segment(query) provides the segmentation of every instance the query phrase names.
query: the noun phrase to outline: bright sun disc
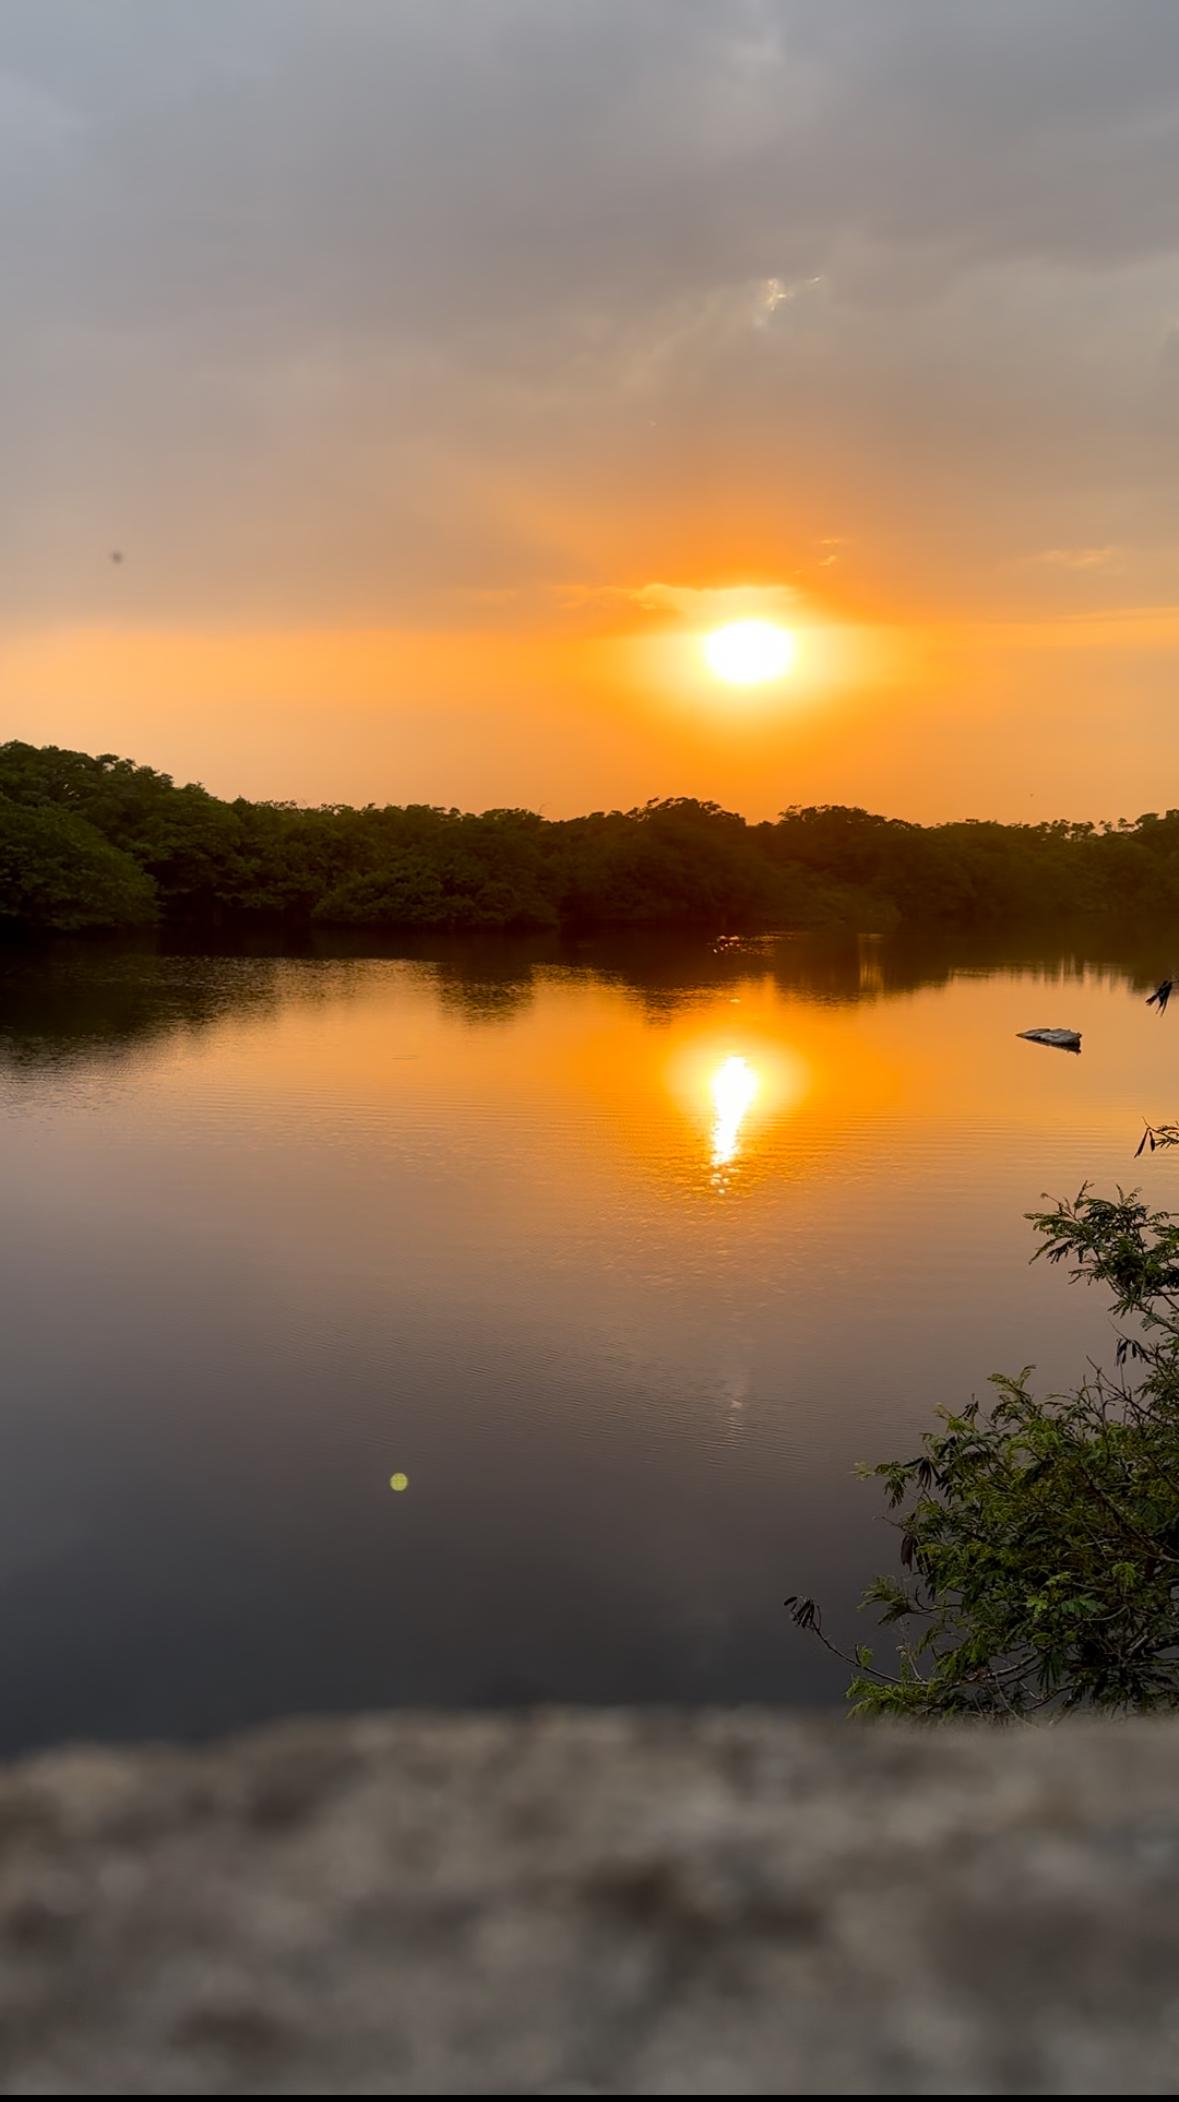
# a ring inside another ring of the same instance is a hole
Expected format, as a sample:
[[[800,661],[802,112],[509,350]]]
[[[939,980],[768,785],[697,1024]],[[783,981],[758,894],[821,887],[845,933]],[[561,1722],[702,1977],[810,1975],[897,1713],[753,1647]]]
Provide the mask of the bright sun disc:
[[[782,675],[792,667],[796,653],[796,638],[790,631],[764,620],[745,620],[728,624],[710,633],[705,640],[705,655],[712,670],[727,683],[742,685],[761,683]]]

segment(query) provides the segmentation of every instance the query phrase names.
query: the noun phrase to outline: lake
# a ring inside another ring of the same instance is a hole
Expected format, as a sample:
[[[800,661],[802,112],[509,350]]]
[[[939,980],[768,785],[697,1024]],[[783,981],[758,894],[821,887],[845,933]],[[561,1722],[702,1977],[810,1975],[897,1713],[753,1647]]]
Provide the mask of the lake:
[[[855,1462],[911,1453],[938,1404],[961,1404],[1001,1367],[1059,1386],[1112,1346],[1104,1305],[1031,1256],[1025,1213],[1043,1194],[1142,1182],[1163,1205],[1179,1196],[1179,1156],[1133,1157],[1142,1122],[1179,1113],[1179,1012],[1158,1021],[1141,996],[1170,958],[1025,937],[1007,945],[652,941],[572,951],[502,942],[413,955],[202,955],[78,947],[0,957],[0,1315],[4,1395],[0,1530],[2,1749],[83,1737],[202,1736],[288,1712],[536,1701],[833,1703],[847,1674],[788,1623],[786,1592],[817,1592],[840,1638],[872,1632],[854,1606],[866,1578],[896,1561],[878,1490],[853,1478]],[[1017,1030],[1062,1025],[1084,1030],[1080,1057],[1018,1041]]]

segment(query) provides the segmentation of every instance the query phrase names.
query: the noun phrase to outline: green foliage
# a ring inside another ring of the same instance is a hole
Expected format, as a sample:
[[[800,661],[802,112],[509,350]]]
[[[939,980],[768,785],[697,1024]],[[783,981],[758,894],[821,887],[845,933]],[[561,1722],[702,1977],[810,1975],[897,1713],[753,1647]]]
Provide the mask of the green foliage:
[[[1113,1374],[1097,1369],[1071,1393],[1039,1399],[1031,1390],[1028,1372],[993,1380],[999,1398],[985,1413],[975,1401],[924,1438],[920,1455],[862,1470],[882,1482],[901,1535],[900,1575],[878,1577],[864,1597],[884,1625],[904,1629],[894,1673],[878,1668],[869,1649],[857,1648],[849,1696],[857,1713],[936,1718],[961,1714],[1024,1718],[1072,1709],[1143,1710],[1179,1707],[1179,1219],[1147,1209],[1134,1194],[1102,1199],[1083,1188],[1075,1199],[1031,1218],[1049,1262],[1068,1264],[1073,1279],[1106,1288],[1120,1327]],[[814,1602],[792,1599],[795,1622],[826,1641]]]
[[[45,932],[75,932],[93,929],[125,929],[149,923],[156,917],[155,886],[130,857],[108,843],[87,821],[66,809],[25,807],[0,796],[0,925]]]
[[[1040,916],[1179,910],[1179,811],[1102,829],[1059,822],[1032,826],[964,823],[926,828],[843,807],[791,808],[775,823],[753,824],[707,800],[676,798],[557,822],[511,808],[473,815],[425,806],[305,809],[277,803],[227,802],[130,760],[12,742],[0,746],[0,797],[10,806],[82,823],[141,870],[167,919],[207,922],[262,916],[305,927],[312,919],[341,926],[445,929],[659,927],[840,929],[887,933],[906,923],[983,931]],[[82,857],[58,904],[76,926],[107,924]],[[34,904],[8,915],[9,924],[53,925]]]

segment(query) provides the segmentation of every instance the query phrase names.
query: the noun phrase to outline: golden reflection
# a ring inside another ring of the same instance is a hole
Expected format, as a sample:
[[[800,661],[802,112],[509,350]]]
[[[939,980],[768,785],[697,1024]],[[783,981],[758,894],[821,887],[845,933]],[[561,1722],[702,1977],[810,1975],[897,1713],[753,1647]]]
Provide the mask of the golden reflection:
[[[758,1091],[758,1077],[746,1058],[734,1054],[724,1061],[711,1078],[711,1092],[715,1113],[711,1137],[711,1157],[714,1171],[728,1166],[737,1154],[742,1123]]]
[[[703,1166],[714,1193],[725,1193],[738,1169],[743,1183],[758,1179],[776,1156],[782,1118],[793,1113],[813,1088],[811,1062],[785,1041],[776,994],[751,978],[740,981],[740,1023],[736,1026],[728,991],[717,997],[712,1028],[693,1017],[674,1030],[674,1044],[663,1065],[664,1081],[685,1120],[685,1139],[690,1130],[696,1177]]]
[[[861,938],[859,946],[859,960],[858,987],[861,998],[880,998],[885,992],[882,959],[879,937],[866,936]]]

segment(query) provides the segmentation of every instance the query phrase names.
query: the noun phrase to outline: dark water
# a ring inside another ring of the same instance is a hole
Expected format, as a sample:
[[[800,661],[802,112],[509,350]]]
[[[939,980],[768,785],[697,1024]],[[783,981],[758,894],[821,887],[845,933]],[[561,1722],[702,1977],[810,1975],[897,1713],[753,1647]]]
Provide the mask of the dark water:
[[[1179,1014],[1158,1022],[1140,997],[1157,952],[1098,958],[1029,940],[1017,954],[780,942],[556,955],[504,946],[428,958],[159,956],[90,950],[0,959],[0,1302],[4,1432],[0,1487],[0,1674],[4,1749],[59,1739],[213,1732],[284,1712],[393,1704],[838,1699],[844,1674],[788,1626],[783,1594],[817,1590],[837,1632],[867,1634],[850,1609],[866,1576],[894,1559],[877,1494],[851,1477],[856,1460],[910,1452],[937,1402],[961,1403],[996,1369],[1037,1362],[1044,1383],[1060,1384],[1109,1338],[1102,1306],[1029,1257],[1023,1213],[1041,1194],[1143,1179],[1163,1203],[1175,1198],[1179,1156],[1132,1161],[1141,1118],[1179,1112]],[[1017,1041],[1019,1028],[1082,1027],[1079,1059]]]

